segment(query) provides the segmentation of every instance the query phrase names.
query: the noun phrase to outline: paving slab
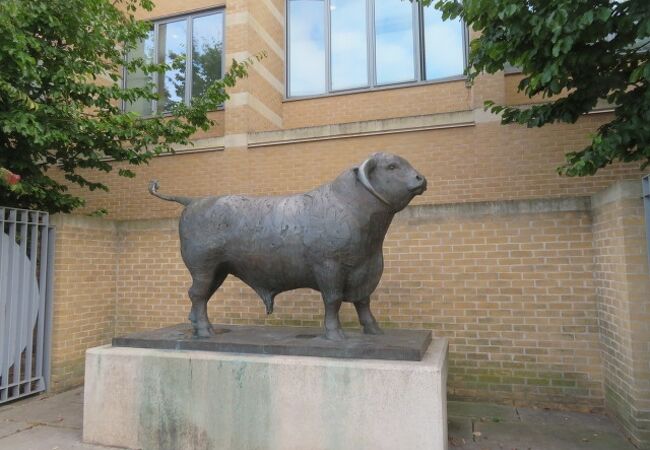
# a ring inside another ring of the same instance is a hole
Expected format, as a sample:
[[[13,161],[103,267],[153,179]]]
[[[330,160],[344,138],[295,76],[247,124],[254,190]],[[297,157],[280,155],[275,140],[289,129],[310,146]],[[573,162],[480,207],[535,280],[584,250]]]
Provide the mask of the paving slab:
[[[598,414],[588,414],[573,412],[546,410],[548,409],[522,408],[518,408],[517,413],[521,420],[523,422],[541,425],[562,425],[574,429],[582,429],[600,431],[598,430],[616,433],[620,430],[607,416]]]
[[[546,425],[527,423],[522,423],[515,425],[511,423],[483,422],[479,421],[474,423],[474,439],[481,449],[495,449],[558,450],[635,450],[634,446],[623,438],[620,434],[607,431],[598,431],[582,428],[575,428],[565,425]]]
[[[520,422],[521,418],[518,416],[517,409],[512,406],[475,402],[448,401],[448,416],[453,417],[468,417],[476,419],[488,419],[503,422]]]
[[[0,439],[5,437],[27,429],[35,426],[26,422],[13,421],[5,419],[6,420],[0,420]]]
[[[100,450],[115,449],[118,447],[110,447],[86,444],[81,441],[81,430],[40,425],[4,438],[0,439],[0,449],[23,450]]]
[[[448,431],[449,447],[453,449],[467,445],[473,442],[473,422],[472,418],[466,417],[458,417],[448,416]]]
[[[614,423],[606,416],[595,414],[588,414],[478,403],[449,401],[448,405],[449,427],[449,450],[629,450],[635,450],[634,446],[626,439]]]
[[[15,422],[26,423],[32,425],[47,425],[75,429],[81,429],[82,425],[82,416],[80,413],[83,407],[83,390],[79,388],[52,396],[42,395],[15,402],[5,407],[0,407],[0,424],[8,422]]]

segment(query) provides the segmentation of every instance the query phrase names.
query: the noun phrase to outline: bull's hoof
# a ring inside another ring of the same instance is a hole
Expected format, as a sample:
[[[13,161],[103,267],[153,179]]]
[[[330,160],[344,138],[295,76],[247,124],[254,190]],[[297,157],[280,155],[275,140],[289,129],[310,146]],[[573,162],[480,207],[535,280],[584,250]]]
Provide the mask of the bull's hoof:
[[[342,341],[346,339],[345,334],[344,334],[342,329],[338,328],[339,329],[326,329],[325,332],[325,338],[332,341]]]
[[[377,323],[370,323],[372,324],[367,324],[363,326],[363,330],[364,334],[373,335],[383,335],[384,331],[381,329]]]
[[[200,338],[208,338],[216,335],[214,328],[210,325],[206,326],[208,327],[197,327],[194,329],[194,333],[195,337]]]

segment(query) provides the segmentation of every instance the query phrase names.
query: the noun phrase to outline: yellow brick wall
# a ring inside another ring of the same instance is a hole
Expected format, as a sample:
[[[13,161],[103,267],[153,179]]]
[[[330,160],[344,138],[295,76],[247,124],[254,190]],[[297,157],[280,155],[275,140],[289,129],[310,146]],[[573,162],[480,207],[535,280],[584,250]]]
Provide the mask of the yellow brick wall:
[[[601,409],[603,400],[595,293],[592,276],[593,266],[591,219],[587,210],[514,213],[539,203],[513,202],[508,213],[476,214],[473,206],[437,207],[426,206],[410,208],[393,223],[385,244],[386,269],[380,285],[373,297],[373,311],[385,327],[425,328],[450,340],[450,393],[452,397],[551,405],[574,409]],[[62,247],[72,246],[67,233],[97,242],[103,237],[104,248],[90,247],[114,261],[115,271],[104,291],[101,284],[91,292],[57,291],[56,301],[95,309],[89,321],[103,314],[102,325],[113,320],[115,335],[185,322],[190,307],[186,292],[191,280],[180,258],[176,220],[163,220],[110,222],[113,232],[62,227]],[[322,304],[318,293],[304,289],[277,296],[274,315],[266,316],[262,302],[249,287],[230,277],[210,302],[209,311],[213,323],[321,326]],[[93,339],[70,337],[59,345],[71,353],[71,358],[54,357],[57,373],[79,369],[83,347],[104,343],[112,335],[103,328]],[[110,272],[90,261],[91,255],[74,248],[74,266],[64,266],[67,273],[84,269],[89,278]],[[341,319],[346,327],[358,327],[353,307],[345,303]],[[82,318],[60,312],[59,325],[65,320],[69,329],[76,329]],[[60,277],[57,265],[57,283],[68,285],[70,281]],[[80,383],[80,372],[65,381]],[[75,341],[73,350],[66,346]]]
[[[52,223],[57,228],[55,255],[52,348],[51,390],[56,392],[75,387],[83,383],[85,349],[109,343],[114,334],[117,269],[117,243],[113,223],[98,219],[69,216],[54,216]]]
[[[450,82],[431,84],[342,95],[330,96],[305,100],[289,100],[284,105],[285,128],[298,128],[310,126],[353,122],[363,120],[373,120],[387,118],[412,116],[472,109],[471,98],[471,90],[467,88],[464,81],[454,81]]]
[[[129,219],[175,217],[179,212],[178,206],[152,198],[147,191],[148,181],[154,178],[160,180],[162,192],[195,196],[237,194],[283,194],[307,191],[333,178],[344,170],[362,162],[370,153],[386,150],[404,156],[429,180],[429,190],[415,200],[415,204],[438,204],[462,202],[586,195],[591,195],[619,179],[639,178],[641,174],[635,165],[616,166],[602,170],[595,177],[571,178],[559,176],[555,169],[563,163],[565,152],[586,144],[588,132],[607,120],[608,114],[587,116],[575,125],[555,125],[533,130],[513,125],[505,126],[492,122],[466,127],[341,139],[250,149],[232,149],[224,151],[155,158],[148,166],[136,168],[137,177],[131,180],[111,174],[96,173],[91,176],[108,184],[111,192],[96,191],[90,192],[72,188],[70,192],[84,196],[89,201],[85,213],[101,208],[108,208],[110,219]]]

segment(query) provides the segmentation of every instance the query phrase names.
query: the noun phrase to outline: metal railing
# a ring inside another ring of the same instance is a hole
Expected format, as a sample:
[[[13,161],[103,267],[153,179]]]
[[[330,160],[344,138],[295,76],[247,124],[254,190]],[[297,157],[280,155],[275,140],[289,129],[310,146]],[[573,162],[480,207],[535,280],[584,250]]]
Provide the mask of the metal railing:
[[[0,404],[48,389],[50,370],[53,270],[55,231],[49,224],[49,214],[44,212],[0,207]]]

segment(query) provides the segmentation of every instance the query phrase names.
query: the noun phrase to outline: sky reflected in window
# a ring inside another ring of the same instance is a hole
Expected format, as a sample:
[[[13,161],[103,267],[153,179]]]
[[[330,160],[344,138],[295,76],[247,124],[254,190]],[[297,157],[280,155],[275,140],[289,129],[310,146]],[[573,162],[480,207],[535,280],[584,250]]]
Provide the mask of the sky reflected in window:
[[[432,6],[424,7],[419,3],[405,0],[288,0],[288,70],[288,97],[295,97],[316,95],[333,92],[463,76],[465,61],[465,27],[461,20],[442,21],[442,13]]]
[[[321,0],[289,0],[289,60],[290,96],[299,96],[319,94],[326,92],[325,69],[325,2]]]
[[[376,52],[376,77],[378,85],[410,81],[415,80],[414,51],[413,6],[410,2],[399,0],[375,0]]]
[[[463,27],[462,23],[459,19],[442,21],[442,12],[432,6],[424,7],[425,67],[426,79],[431,80],[448,77],[462,75],[464,70],[464,60]]]
[[[368,86],[368,72],[366,6],[366,0],[331,0],[331,76],[332,90],[340,90]]]

